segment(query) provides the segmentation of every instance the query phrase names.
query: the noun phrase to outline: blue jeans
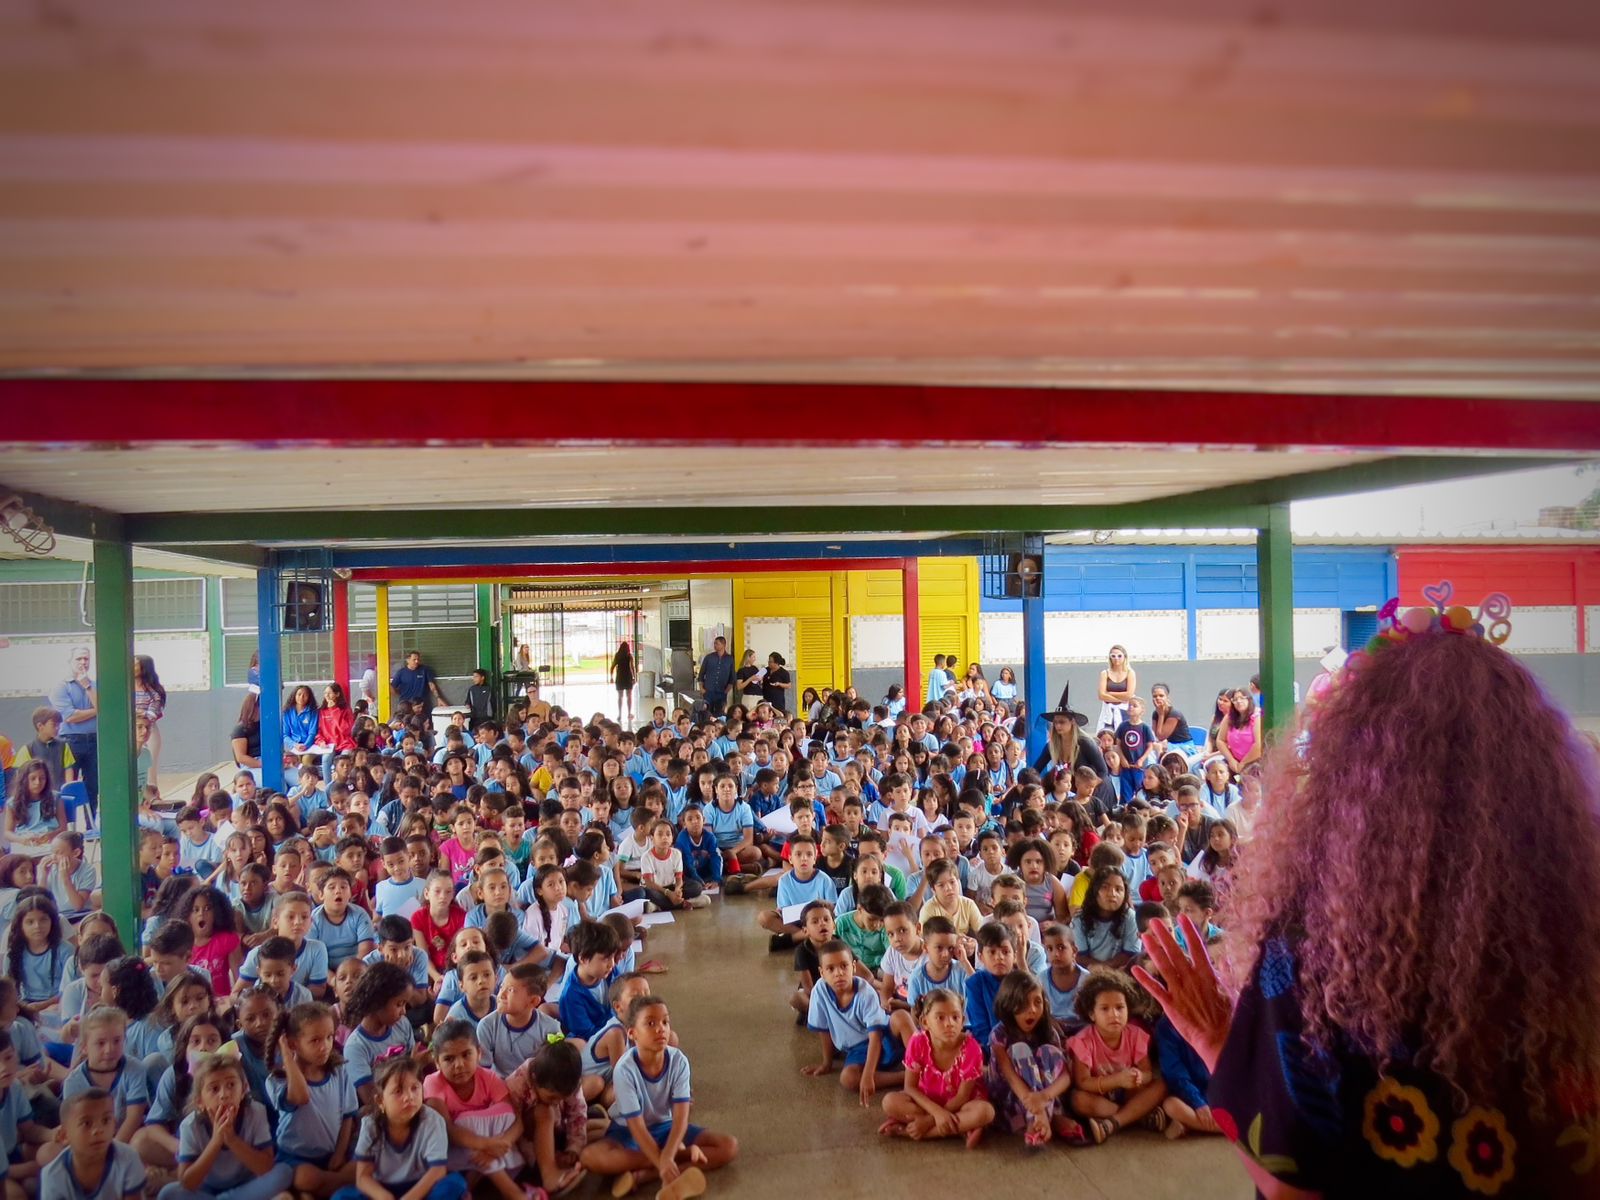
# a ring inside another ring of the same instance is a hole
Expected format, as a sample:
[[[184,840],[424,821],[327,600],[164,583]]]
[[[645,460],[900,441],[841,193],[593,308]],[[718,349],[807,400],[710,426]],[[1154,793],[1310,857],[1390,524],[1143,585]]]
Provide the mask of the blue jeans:
[[[160,1191],[158,1200],[271,1200],[280,1193],[290,1190],[293,1183],[293,1168],[287,1164],[278,1163],[264,1175],[247,1181],[233,1188],[218,1192],[203,1190],[190,1190],[175,1182],[166,1185]]]
[[[464,1200],[468,1190],[464,1176],[458,1173],[446,1173],[427,1194],[427,1200]],[[366,1200],[365,1193],[355,1186],[346,1186],[338,1189],[330,1200]],[[398,1182],[384,1184],[397,1197],[401,1197],[412,1187],[414,1183]],[[168,1200],[163,1194],[162,1200]]]

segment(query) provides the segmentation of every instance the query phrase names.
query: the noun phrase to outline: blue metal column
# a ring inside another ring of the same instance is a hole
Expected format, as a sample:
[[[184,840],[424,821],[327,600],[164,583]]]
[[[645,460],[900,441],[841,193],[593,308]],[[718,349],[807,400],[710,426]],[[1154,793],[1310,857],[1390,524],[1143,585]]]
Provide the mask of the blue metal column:
[[[1045,603],[1042,594],[1022,597],[1024,694],[1027,713],[1027,762],[1034,762],[1048,743],[1049,724],[1040,720],[1041,714],[1049,710],[1045,639]]]
[[[280,622],[278,608],[278,577],[275,569],[270,566],[257,572],[261,733],[262,788],[270,790],[283,790],[282,760],[283,752],[282,717],[283,689]]]

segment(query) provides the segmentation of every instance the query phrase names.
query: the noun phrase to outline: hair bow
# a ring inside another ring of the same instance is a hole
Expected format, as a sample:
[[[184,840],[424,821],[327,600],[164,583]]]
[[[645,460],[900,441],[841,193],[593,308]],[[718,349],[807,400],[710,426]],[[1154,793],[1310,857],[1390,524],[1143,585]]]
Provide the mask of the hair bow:
[[[561,1032],[556,1032],[545,1035],[547,1044],[554,1045],[559,1043],[565,1040],[565,1035]]]
[[[381,1062],[405,1054],[406,1050],[404,1046],[399,1044],[390,1047],[375,1057],[374,1062]]]
[[[241,1061],[241,1053],[238,1044],[231,1039],[222,1043],[217,1050],[197,1052],[193,1057],[192,1067],[206,1062],[227,1063],[236,1063]]]

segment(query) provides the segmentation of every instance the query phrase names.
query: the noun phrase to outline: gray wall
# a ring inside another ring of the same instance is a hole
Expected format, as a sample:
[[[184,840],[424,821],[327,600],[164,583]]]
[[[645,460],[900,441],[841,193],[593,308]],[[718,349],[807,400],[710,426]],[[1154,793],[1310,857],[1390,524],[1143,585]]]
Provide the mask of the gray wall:
[[[161,764],[161,775],[190,774],[231,758],[229,736],[245,694],[243,687],[199,692],[170,693],[166,713],[160,724],[163,742]],[[43,702],[43,697],[29,698],[0,698],[0,727],[19,747],[32,739],[31,713]]]

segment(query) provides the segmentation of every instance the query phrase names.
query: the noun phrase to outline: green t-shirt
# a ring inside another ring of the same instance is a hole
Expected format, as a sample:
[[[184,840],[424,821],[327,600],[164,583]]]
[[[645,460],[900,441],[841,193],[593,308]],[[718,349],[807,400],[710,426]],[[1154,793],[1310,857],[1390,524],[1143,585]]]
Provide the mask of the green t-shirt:
[[[857,911],[852,910],[837,919],[835,931],[836,937],[845,942],[857,958],[871,970],[878,971],[888,946],[887,931],[880,927],[877,931],[868,931],[857,923]]]

